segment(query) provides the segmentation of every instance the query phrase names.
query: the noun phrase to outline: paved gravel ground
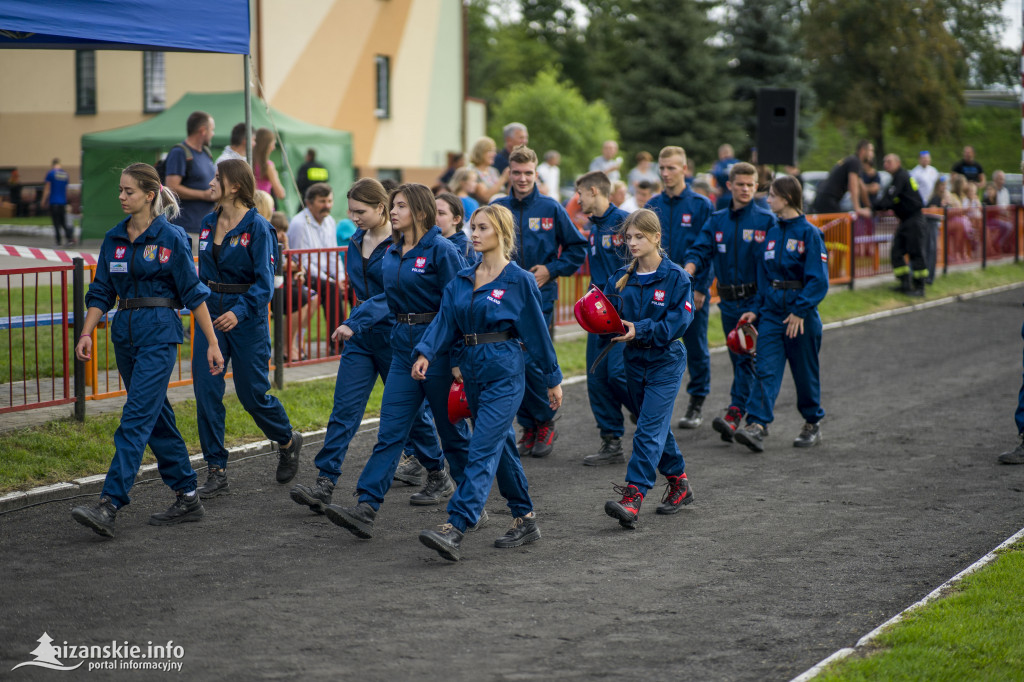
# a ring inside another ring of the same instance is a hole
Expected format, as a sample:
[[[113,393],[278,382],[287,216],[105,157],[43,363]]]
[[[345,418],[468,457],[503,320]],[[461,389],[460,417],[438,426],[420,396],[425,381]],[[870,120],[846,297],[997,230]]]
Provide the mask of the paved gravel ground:
[[[498,550],[490,545],[510,520],[495,490],[488,504],[492,523],[463,542],[464,561],[449,564],[416,541],[417,531],[445,521],[443,510],[408,506],[409,487],[394,487],[378,518],[377,537],[365,542],[295,504],[273,479],[274,459],[261,456],[231,465],[232,495],[207,501],[204,521],[171,528],[146,526],[148,515],[169,505],[172,496],[160,482],[135,487],[133,504],[118,515],[118,538],[107,542],[70,520],[66,501],[0,516],[0,677],[52,680],[53,671],[14,665],[29,660],[44,630],[59,644],[174,643],[184,648],[183,673],[198,679],[600,679],[787,680],[867,632],[961,570],[1024,525],[1024,468],[997,466],[994,456],[1013,444],[1012,410],[1021,379],[1020,289],[827,332],[823,344],[824,444],[809,451],[790,447],[801,423],[787,377],[765,454],[721,442],[709,425],[715,410],[726,407],[730,374],[726,355],[713,355],[713,383],[704,426],[694,432],[678,432],[696,500],[675,517],[655,516],[658,488],[644,507],[639,531],[624,531],[602,511],[623,471],[580,466],[599,443],[582,383],[567,387],[554,456],[525,462],[544,539],[520,549]],[[334,499],[346,505],[376,434],[369,428],[356,438]],[[297,482],[311,482],[316,444],[309,444]],[[88,663],[69,675],[146,678],[141,672],[84,672]],[[685,394],[676,404],[677,418],[686,407]]]

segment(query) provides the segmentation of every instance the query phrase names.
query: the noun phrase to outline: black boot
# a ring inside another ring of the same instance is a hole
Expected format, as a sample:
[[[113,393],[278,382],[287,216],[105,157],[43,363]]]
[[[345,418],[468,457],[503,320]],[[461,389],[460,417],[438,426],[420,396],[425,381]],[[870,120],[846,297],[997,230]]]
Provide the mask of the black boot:
[[[279,446],[279,462],[276,473],[276,479],[278,483],[284,484],[289,482],[294,478],[297,473],[299,464],[299,457],[302,446],[302,434],[293,430],[291,440],[291,444],[287,447]]]
[[[500,548],[511,548],[520,546],[537,540],[541,538],[540,532],[536,522],[536,516],[534,512],[531,512],[524,516],[515,518],[512,524],[504,535],[495,540],[495,547]]]
[[[332,495],[335,484],[328,478],[320,475],[313,486],[306,486],[298,484],[291,489],[290,494],[291,499],[299,504],[308,506],[314,513],[324,514],[326,506],[331,503]]]
[[[187,495],[178,491],[175,502],[165,511],[150,515],[149,524],[158,526],[171,525],[186,522],[200,521],[203,517],[205,512],[198,494]]]
[[[600,449],[597,453],[584,457],[583,464],[589,466],[598,466],[608,464],[620,464],[624,462],[624,457],[621,438],[614,436],[601,436],[602,444]]]
[[[403,455],[399,465],[393,477],[396,480],[412,486],[422,486],[424,482],[425,469],[413,455]]]
[[[455,484],[446,471],[443,468],[436,471],[428,472],[427,481],[423,489],[410,497],[410,504],[417,506],[431,505],[438,504],[442,498],[446,498],[452,495],[455,490]]]
[[[210,464],[208,471],[208,476],[206,482],[203,486],[199,487],[197,491],[202,498],[209,498],[230,493],[230,489],[226,474],[226,469],[219,467]]]
[[[360,502],[354,507],[344,508],[333,504],[325,507],[325,514],[330,521],[348,530],[358,537],[365,539],[373,538],[373,530],[376,512],[368,502]]]
[[[438,552],[442,558],[451,561],[460,561],[460,544],[464,534],[451,524],[445,523],[436,530],[423,530],[419,535],[420,541],[426,546]]]
[[[691,396],[688,407],[684,416],[679,420],[678,427],[682,429],[696,429],[702,424],[702,406],[705,400],[704,396]]]
[[[95,506],[78,506],[73,508],[71,512],[72,518],[78,522],[90,528],[99,535],[106,537],[114,537],[114,531],[117,509],[108,497],[102,497]]]
[[[1016,448],[1003,453],[998,458],[998,460],[1001,464],[1016,465],[1024,464],[1024,433],[1018,434],[1018,442]]]
[[[907,292],[907,296],[923,298],[925,295],[925,281],[922,279],[915,279],[911,280],[911,284]]]

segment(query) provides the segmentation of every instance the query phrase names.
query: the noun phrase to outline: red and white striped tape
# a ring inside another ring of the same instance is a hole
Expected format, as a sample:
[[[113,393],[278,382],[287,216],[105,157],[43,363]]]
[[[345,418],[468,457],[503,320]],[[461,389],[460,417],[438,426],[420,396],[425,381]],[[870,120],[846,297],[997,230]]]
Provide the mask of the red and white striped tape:
[[[86,264],[94,266],[97,262],[97,256],[91,253],[19,246],[7,245],[0,244],[0,255],[28,258],[68,264],[72,263],[74,258],[81,257]]]

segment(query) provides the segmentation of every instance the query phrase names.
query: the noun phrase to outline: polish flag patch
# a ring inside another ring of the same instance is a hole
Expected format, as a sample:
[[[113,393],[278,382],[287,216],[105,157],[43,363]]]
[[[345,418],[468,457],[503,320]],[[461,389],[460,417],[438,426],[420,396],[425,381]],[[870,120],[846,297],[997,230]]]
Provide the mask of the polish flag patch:
[[[821,253],[821,258],[822,262],[826,262],[827,264],[828,259],[828,255],[826,252],[822,252],[824,253]]]
[[[688,300],[684,303],[684,307],[687,312],[692,312],[692,303]]]
[[[125,255],[126,251],[126,246],[120,246],[115,248],[115,259],[123,259]]]

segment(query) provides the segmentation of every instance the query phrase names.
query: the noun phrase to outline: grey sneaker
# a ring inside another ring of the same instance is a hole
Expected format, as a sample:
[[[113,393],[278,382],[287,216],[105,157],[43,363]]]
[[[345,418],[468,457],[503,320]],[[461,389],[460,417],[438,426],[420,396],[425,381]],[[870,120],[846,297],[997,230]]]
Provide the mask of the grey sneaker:
[[[1016,448],[1003,453],[998,457],[998,461],[1002,464],[1015,465],[1024,464],[1024,433],[1018,435],[1018,442]]]
[[[225,469],[223,468],[211,465],[208,469],[208,476],[204,485],[198,488],[197,492],[203,498],[209,498],[230,493],[230,488]]]
[[[437,504],[444,498],[451,496],[455,490],[455,483],[443,468],[439,470],[428,472],[427,480],[422,490],[410,497],[410,504],[417,506],[433,505]]]
[[[702,423],[702,408],[704,401],[704,396],[691,396],[689,404],[684,417],[679,420],[678,427],[682,429],[697,429]]]
[[[794,441],[794,447],[806,448],[815,446],[820,443],[820,428],[819,424],[805,423],[800,433]]]
[[[157,526],[172,525],[180,523],[198,521],[203,518],[205,511],[198,494],[188,495],[178,491],[175,502],[165,511],[151,515],[148,524]]]
[[[308,506],[314,513],[325,514],[325,507],[331,503],[332,495],[335,484],[328,478],[324,476],[319,476],[314,485],[309,487],[299,484],[293,487],[290,492],[291,499],[299,504]]]
[[[764,439],[767,435],[767,431],[761,424],[755,423],[750,423],[742,428],[738,429],[734,435],[735,442],[747,446],[751,451],[759,453],[764,451]]]
[[[402,456],[398,467],[393,477],[396,480],[411,486],[422,486],[424,482],[425,469],[415,457],[407,454]]]

